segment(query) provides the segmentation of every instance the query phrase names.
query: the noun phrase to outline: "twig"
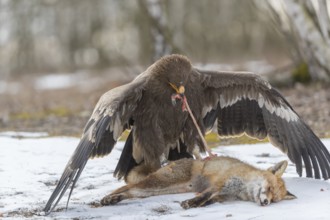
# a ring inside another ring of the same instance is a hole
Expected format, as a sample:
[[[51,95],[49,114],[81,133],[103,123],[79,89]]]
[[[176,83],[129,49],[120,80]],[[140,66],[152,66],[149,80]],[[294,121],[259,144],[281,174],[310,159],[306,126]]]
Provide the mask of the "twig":
[[[207,152],[209,156],[210,157],[215,156],[211,151],[211,150],[208,146],[203,134],[202,133],[200,127],[199,127],[197,122],[192,112],[185,96],[184,96],[183,100],[184,100],[186,107],[187,110],[196,128],[201,139],[205,149]]]

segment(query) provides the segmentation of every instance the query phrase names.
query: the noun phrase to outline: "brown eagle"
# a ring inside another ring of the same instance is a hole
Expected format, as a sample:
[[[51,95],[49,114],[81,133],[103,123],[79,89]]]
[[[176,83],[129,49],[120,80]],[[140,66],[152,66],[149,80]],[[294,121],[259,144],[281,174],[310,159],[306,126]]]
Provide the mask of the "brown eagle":
[[[106,156],[111,152],[118,139],[125,130],[131,130],[114,173],[115,178],[124,178],[129,182],[135,182],[161,167],[162,159],[175,160],[186,157],[192,157],[197,148],[201,153],[205,151],[204,146],[191,117],[184,109],[184,98],[189,104],[190,108],[203,134],[212,128],[217,120],[217,131],[220,136],[236,136],[244,133],[249,136],[261,139],[268,137],[272,144],[288,155],[291,161],[296,164],[297,173],[301,176],[304,163],[307,177],[311,177],[328,179],[330,175],[330,154],[320,140],[304,122],[280,93],[258,75],[244,72],[232,72],[204,71],[193,67],[187,57],[180,55],[169,55],[160,59],[129,83],[113,89],[102,95],[85,127],[82,137],[75,151],[69,161],[56,187],[44,209],[46,213],[51,212],[58,203],[67,189],[71,186],[68,202],[75,185],[89,158]]]

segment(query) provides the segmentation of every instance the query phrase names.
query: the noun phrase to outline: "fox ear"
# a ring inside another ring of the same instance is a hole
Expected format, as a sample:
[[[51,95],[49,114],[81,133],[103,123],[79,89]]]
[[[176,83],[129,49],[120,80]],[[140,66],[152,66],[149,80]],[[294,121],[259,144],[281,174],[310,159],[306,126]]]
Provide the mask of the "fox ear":
[[[289,163],[285,160],[284,160],[269,168],[267,170],[271,172],[275,175],[279,177],[281,177],[283,174],[288,164]]]
[[[284,198],[284,200],[290,200],[298,198],[297,197],[288,191],[287,192],[287,193]]]

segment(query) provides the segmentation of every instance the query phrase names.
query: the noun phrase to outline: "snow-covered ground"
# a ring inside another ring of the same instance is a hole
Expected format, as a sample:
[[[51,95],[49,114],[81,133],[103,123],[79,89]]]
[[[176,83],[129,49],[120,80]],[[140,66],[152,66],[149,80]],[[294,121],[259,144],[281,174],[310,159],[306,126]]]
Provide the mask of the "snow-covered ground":
[[[252,202],[234,201],[214,204],[203,208],[197,208],[186,210],[181,208],[179,202],[193,197],[193,194],[180,194],[159,196],[142,199],[127,200],[113,206],[97,208],[92,208],[88,204],[94,201],[98,201],[104,196],[125,183],[114,178],[112,174],[124,143],[118,143],[111,155],[101,159],[89,160],[80,178],[71,198],[68,210],[63,209],[66,204],[66,197],[62,199],[55,211],[48,216],[32,215],[40,212],[48,199],[68,160],[75,148],[79,140],[75,138],[65,137],[47,137],[43,134],[30,134],[0,133],[0,219],[20,219],[25,217],[35,219],[203,219],[318,219],[329,219],[330,213],[330,181],[318,180],[297,177],[294,166],[290,164],[284,175],[288,190],[299,198],[294,200],[278,202],[266,207],[262,207]],[[280,151],[268,144],[258,144],[254,145],[246,145],[219,147],[213,150],[220,155],[227,155],[235,157],[261,168],[266,168],[286,158]],[[330,138],[322,141],[330,150]]]

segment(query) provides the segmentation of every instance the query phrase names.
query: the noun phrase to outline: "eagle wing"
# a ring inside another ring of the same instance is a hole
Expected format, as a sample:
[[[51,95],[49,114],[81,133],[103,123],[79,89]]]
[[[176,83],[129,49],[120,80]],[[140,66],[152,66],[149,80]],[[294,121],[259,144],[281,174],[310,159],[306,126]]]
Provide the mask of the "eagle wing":
[[[111,152],[118,139],[124,130],[128,128],[132,125],[132,121],[131,116],[143,94],[144,85],[146,84],[148,76],[148,72],[144,72],[131,82],[113,89],[102,95],[85,127],[80,141],[78,145],[65,168],[63,173],[55,189],[49,199],[44,209],[45,213],[50,213],[56,206],[66,191],[71,185],[71,189],[67,203],[68,204],[72,191],[89,158],[106,156]]]
[[[204,90],[205,103],[204,118],[204,125],[206,129],[211,129],[217,119],[218,125],[217,129],[220,136],[235,136],[243,134],[260,139],[268,138],[272,144],[288,155],[291,161],[296,164],[296,171],[301,176],[304,163],[307,177],[314,177],[318,179],[322,176],[325,180],[330,177],[330,156],[329,152],[320,140],[302,119],[294,110],[283,96],[267,82],[258,75],[252,73],[236,72],[226,72],[204,71],[195,69]]]

